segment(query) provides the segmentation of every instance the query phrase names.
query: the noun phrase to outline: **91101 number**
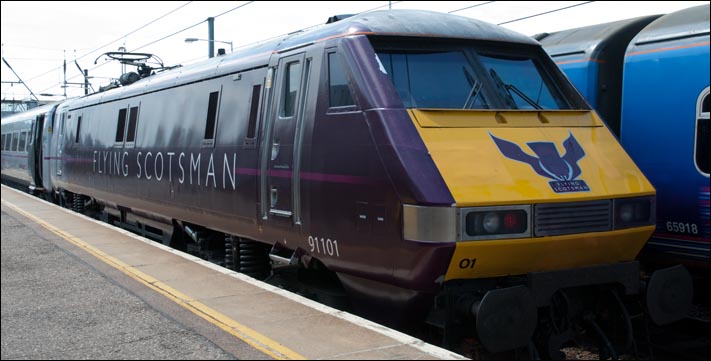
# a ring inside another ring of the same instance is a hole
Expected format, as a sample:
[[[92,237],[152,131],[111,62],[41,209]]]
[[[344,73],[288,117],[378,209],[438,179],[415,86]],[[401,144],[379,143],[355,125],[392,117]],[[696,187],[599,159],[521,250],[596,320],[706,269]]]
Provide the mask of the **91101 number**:
[[[308,243],[310,247],[310,252],[315,252],[321,254],[332,256],[340,257],[337,240],[331,240],[330,238],[326,238],[309,236],[308,239]]]

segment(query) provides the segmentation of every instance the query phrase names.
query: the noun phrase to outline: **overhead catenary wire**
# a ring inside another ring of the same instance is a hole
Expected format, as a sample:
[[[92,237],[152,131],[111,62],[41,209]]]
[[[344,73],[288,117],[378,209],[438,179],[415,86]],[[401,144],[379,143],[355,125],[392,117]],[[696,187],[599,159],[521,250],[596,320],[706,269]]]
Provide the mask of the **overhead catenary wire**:
[[[78,60],[83,58],[104,48],[109,45],[141,30],[161,19],[192,3],[192,1],[189,1],[176,8],[162,15],[134,30],[92,50],[77,58],[74,60]],[[58,70],[64,66],[60,66],[49,70],[27,80],[30,81],[42,76]],[[62,84],[62,82],[58,82],[40,92],[42,93],[57,86]],[[78,76],[72,76],[69,80],[76,78]],[[92,71],[98,67],[95,67],[91,69]]]
[[[195,27],[200,25],[207,20],[201,20],[199,22],[182,29],[176,31],[170,34],[157,39],[133,49],[129,52],[134,52],[154,44],[171,37]],[[241,8],[254,2],[255,1],[249,1],[245,3],[223,12],[213,17],[216,18],[223,15]],[[150,23],[154,22],[181,8],[190,3],[190,1],[180,7],[158,18]],[[114,42],[139,30],[142,28],[146,27],[149,23],[140,28],[133,31],[120,38],[109,43],[107,45]],[[92,71],[110,62],[109,60],[90,69]],[[55,84],[46,89],[50,89],[56,86],[58,84]],[[77,75],[70,78],[70,80],[75,78],[79,76]],[[85,54],[87,55],[91,53]]]
[[[561,8],[532,15],[507,21],[500,23],[496,24],[498,25],[502,25],[511,23],[531,18],[563,10],[595,2],[593,1],[587,1],[585,2]]]
[[[147,23],[142,26],[95,49],[84,54],[76,59],[81,59],[119,40],[137,32],[192,3],[192,1],[189,1]],[[136,51],[140,50],[185,31],[202,24],[205,20],[197,23],[145,44],[130,51]],[[583,3],[565,7],[528,16],[507,21],[499,24],[505,24],[523,20],[582,5],[593,2],[589,1]],[[241,4],[214,16],[214,18],[220,17],[250,4],[254,3],[254,1],[249,1]],[[487,1],[462,8],[449,11],[449,13],[453,13],[485,5],[493,3],[496,1]],[[405,2],[403,1],[398,1],[367,10],[369,11]],[[109,62],[105,62],[90,69],[91,72]],[[47,88],[47,90],[61,84],[61,81]],[[79,74],[68,78],[72,80],[84,74]],[[58,67],[50,70],[50,72],[62,68]],[[35,79],[40,76],[35,76],[29,80]],[[263,40],[256,43],[263,42]],[[317,24],[316,26],[323,24]],[[310,27],[304,28],[309,29]],[[40,75],[46,74],[47,72]]]
[[[447,12],[449,13],[453,13],[481,6],[496,2],[497,1],[487,1],[482,3],[473,5],[458,9]]]
[[[217,18],[228,13],[243,7],[252,3],[254,3],[254,1],[249,1],[245,3],[236,7],[219,14],[213,17],[214,18],[216,19]]]
[[[144,28],[169,15],[193,2],[194,1],[188,1],[188,2],[164,14],[140,27],[105,44],[88,52],[81,56],[75,59],[77,60],[81,59],[104,48],[109,45],[126,37]],[[27,80],[30,81],[62,68],[61,66],[49,70]]]
[[[25,87],[30,93],[35,100],[39,100],[29,87],[14,70],[6,60],[4,56],[3,55],[2,60],[9,69],[13,72],[20,82],[20,83],[24,85]]]
[[[505,21],[496,25],[501,25],[513,23],[541,16],[592,3],[596,1],[587,1],[576,4],[559,8]],[[104,47],[126,37],[141,31],[150,25],[162,19],[192,3],[188,1],[151,21],[132,31],[125,34],[106,44],[101,46]],[[164,40],[195,27],[199,26],[206,21],[202,20],[199,22],[161,37],[133,49],[130,51],[139,51]],[[455,13],[495,3],[497,1],[486,1],[448,11],[448,13]],[[216,15],[212,18],[218,18],[256,2],[254,1],[247,1],[231,7],[231,8]],[[380,6],[357,13],[359,14],[364,12],[388,7],[390,5],[395,8],[394,4],[409,3],[405,1],[392,1]],[[283,34],[268,39],[237,47],[237,49],[268,41],[271,39],[286,36]],[[84,54],[76,59],[80,59],[101,49],[100,47]],[[103,62],[89,69],[94,71],[109,62]],[[70,80],[79,78],[84,74],[76,74],[68,79]],[[320,23],[303,29],[308,29],[322,25],[324,23]],[[62,83],[58,82],[48,88],[48,90]],[[36,76],[29,79],[32,81],[40,76]],[[61,68],[61,66],[51,70],[50,72]]]

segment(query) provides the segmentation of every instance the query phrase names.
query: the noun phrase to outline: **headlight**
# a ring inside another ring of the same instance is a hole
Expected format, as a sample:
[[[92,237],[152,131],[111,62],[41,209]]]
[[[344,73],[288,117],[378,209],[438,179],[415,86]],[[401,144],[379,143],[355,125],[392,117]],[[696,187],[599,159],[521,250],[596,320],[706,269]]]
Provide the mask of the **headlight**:
[[[627,203],[629,204],[623,204],[619,206],[618,213],[619,219],[623,222],[630,222],[634,220],[634,209],[639,207],[635,207],[635,204]]]
[[[467,208],[462,209],[461,220],[464,229],[463,240],[478,240],[508,238],[514,238],[529,237],[531,234],[529,224],[530,206],[511,206]]]
[[[653,196],[649,197],[630,198],[616,199],[614,201],[614,229],[621,229],[649,225],[654,225],[656,221],[656,198]]]
[[[484,231],[490,234],[498,233],[501,221],[500,220],[500,214],[493,212],[489,212],[484,214],[482,222],[482,227]],[[474,213],[470,214],[474,216]]]

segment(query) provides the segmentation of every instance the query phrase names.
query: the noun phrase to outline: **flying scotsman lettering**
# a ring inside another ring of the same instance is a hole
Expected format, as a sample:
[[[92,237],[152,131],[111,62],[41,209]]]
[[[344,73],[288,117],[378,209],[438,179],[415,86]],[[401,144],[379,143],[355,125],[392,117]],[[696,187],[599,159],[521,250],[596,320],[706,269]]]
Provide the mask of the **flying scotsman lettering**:
[[[213,153],[206,154],[189,152],[149,152],[138,151],[134,153],[127,151],[101,151],[97,150],[93,152],[92,170],[94,174],[127,177],[131,175],[139,179],[173,182],[174,178],[181,184],[185,184],[201,186],[236,190],[238,182],[236,173],[237,153],[225,153],[217,155]]]

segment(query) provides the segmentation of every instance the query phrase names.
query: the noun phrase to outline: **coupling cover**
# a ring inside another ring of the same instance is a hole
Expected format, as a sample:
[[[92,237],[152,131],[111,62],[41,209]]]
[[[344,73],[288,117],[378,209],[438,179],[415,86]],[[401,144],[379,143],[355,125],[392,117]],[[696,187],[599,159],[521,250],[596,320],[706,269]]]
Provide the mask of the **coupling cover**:
[[[488,351],[494,353],[509,350],[529,345],[537,324],[537,311],[534,300],[528,288],[524,286],[516,286],[502,289],[493,290],[486,293],[480,303],[476,315],[476,323],[477,333],[482,344]]]
[[[684,266],[679,265],[656,271],[652,274],[647,286],[645,299],[648,312],[651,319],[656,325],[665,325],[679,320],[685,317],[688,313],[692,304],[693,294],[693,284],[692,277]]]

